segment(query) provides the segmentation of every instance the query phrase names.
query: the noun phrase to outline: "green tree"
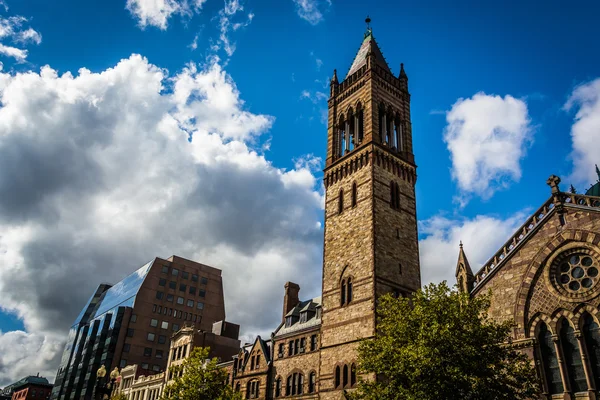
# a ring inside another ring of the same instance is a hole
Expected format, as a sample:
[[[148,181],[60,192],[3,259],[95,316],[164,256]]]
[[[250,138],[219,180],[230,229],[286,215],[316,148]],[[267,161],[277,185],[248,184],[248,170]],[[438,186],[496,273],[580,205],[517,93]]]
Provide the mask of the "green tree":
[[[410,298],[395,298],[389,294],[381,297],[378,302],[378,336],[360,343],[358,363],[360,371],[379,378],[375,380],[361,380],[356,391],[348,395],[351,399],[378,400],[396,399],[401,400],[489,400],[506,399],[516,400],[534,398],[539,391],[535,371],[529,359],[510,345],[510,333],[513,327],[510,322],[499,324],[490,319],[487,314],[490,304],[490,294],[472,298],[467,294],[452,290],[444,282],[438,285],[432,284],[417,292]]]
[[[241,394],[234,391],[226,382],[228,374],[226,370],[217,366],[218,362],[216,358],[209,360],[209,348],[196,347],[192,351],[188,358],[180,365],[171,368],[174,377],[172,381],[166,385],[161,400],[235,400],[242,399]]]

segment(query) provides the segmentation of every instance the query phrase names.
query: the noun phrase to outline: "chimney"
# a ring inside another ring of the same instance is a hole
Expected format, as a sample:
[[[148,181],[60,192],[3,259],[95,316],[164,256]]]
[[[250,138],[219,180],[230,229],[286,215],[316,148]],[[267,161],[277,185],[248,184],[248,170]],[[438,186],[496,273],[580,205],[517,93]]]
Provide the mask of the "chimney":
[[[299,302],[299,294],[300,288],[298,284],[291,282],[287,282],[284,287],[285,287],[285,292],[283,306],[283,319],[285,319],[285,315],[296,306]]]

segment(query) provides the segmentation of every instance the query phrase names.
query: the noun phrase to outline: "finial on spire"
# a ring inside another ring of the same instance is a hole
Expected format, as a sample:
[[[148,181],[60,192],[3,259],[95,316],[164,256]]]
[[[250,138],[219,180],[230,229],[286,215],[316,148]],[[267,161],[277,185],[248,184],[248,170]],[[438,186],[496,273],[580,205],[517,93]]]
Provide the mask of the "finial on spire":
[[[371,21],[371,19],[368,15],[365,20],[365,21],[367,25],[367,30],[370,30],[371,29],[370,25]]]
[[[460,240],[460,243],[459,246],[461,250],[463,248],[463,244],[462,240]]]

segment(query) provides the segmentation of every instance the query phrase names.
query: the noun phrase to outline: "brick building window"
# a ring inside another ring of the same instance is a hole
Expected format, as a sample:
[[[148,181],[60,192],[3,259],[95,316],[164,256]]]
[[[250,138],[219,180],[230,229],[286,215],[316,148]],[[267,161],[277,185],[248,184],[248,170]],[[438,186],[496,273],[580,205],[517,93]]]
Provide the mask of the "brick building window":
[[[202,277],[201,280],[200,284],[201,283],[203,285],[207,285],[208,281],[209,280],[205,277]]]
[[[260,363],[260,355],[256,355],[255,369],[256,367],[258,370]]]
[[[186,279],[186,281],[189,277],[189,273],[184,271],[182,273],[182,279]]]
[[[206,291],[204,289],[200,289],[198,295],[200,296],[198,297],[202,297],[204,298],[206,294]]]
[[[164,293],[159,291],[157,291],[156,294],[156,299],[161,300],[163,299],[164,295]]]
[[[180,284],[179,289],[180,291],[185,292],[186,292],[187,288],[187,285],[185,284]]]
[[[177,304],[182,305],[184,304],[184,298],[182,297],[177,297]]]
[[[342,306],[346,305],[352,301],[353,297],[353,285],[352,278],[348,277],[350,278],[342,279],[341,284],[340,302],[341,306]]]
[[[200,302],[198,302],[197,305],[197,309],[198,309],[202,310],[204,307],[204,303]]]
[[[158,320],[156,319],[151,319],[150,324],[151,327],[157,327],[158,325]]]
[[[169,270],[169,267],[167,266],[162,266],[161,272],[167,274]]]
[[[192,286],[190,286],[189,289],[189,294],[193,295],[197,294],[196,293],[197,288]]]
[[[174,276],[178,276],[179,274],[179,270],[174,268],[171,270],[171,274]]]
[[[166,286],[166,281],[167,283],[166,279],[162,278],[160,279],[159,280],[159,286]]]
[[[148,333],[147,336],[147,340],[153,342],[155,339],[155,334],[153,333]]]
[[[357,186],[355,181],[352,186],[352,192],[351,203],[352,207],[355,207],[357,204]]]
[[[309,382],[308,393],[314,393],[316,389],[316,374],[314,371],[310,373],[309,378]]]
[[[192,307],[193,309],[194,305],[194,301],[190,299],[187,300],[187,305],[188,307]]]
[[[341,371],[339,366],[336,366],[335,371],[335,387],[336,389],[340,387],[341,383]]]
[[[146,357],[151,357],[152,355],[152,348],[146,347],[145,346],[143,356]]]
[[[340,214],[343,212],[344,206],[344,193],[342,188],[339,192],[338,199],[338,214]]]
[[[191,279],[193,282],[197,282],[198,280],[198,275],[194,274],[193,273]]]
[[[278,377],[275,382],[275,397],[280,397],[281,395],[281,379],[282,378]]]
[[[354,363],[351,364],[350,373],[350,383],[351,387],[354,387],[356,384],[356,367]]]
[[[166,299],[169,302],[173,302],[174,296],[171,294],[167,294]]]
[[[315,351],[317,348],[317,336],[316,334],[311,336],[311,351]]]
[[[177,286],[175,281],[170,281],[169,284],[169,288],[172,289],[176,289],[176,285]]]
[[[288,356],[292,356],[294,353],[294,342],[292,341],[290,341],[288,345]]]

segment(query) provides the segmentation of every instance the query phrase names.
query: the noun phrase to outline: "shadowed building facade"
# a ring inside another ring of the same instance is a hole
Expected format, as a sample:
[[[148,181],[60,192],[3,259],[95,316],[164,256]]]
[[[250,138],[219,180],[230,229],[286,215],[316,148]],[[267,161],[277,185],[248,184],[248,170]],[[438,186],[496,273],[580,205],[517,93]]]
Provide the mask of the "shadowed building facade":
[[[513,343],[534,361],[543,391],[542,397],[549,399],[597,399],[600,384],[600,182],[591,187],[584,195],[561,191],[559,187],[560,179],[552,175],[547,182],[551,189],[551,195],[477,272],[473,273],[461,242],[456,272],[457,282],[460,288],[474,296],[492,292],[490,315],[498,321],[511,321],[516,325],[512,333]]]

